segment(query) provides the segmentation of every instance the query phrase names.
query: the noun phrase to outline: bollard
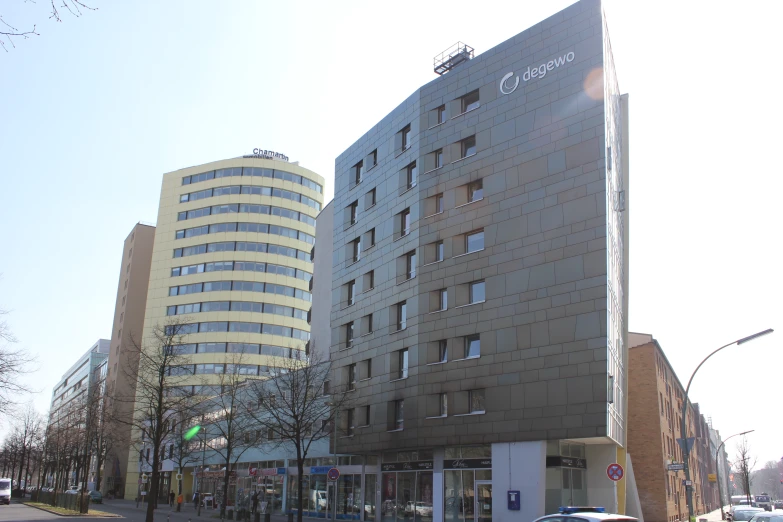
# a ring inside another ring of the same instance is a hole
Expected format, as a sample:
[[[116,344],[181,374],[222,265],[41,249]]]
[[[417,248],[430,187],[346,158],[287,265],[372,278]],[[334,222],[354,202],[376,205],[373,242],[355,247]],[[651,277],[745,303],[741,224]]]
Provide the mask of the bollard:
[[[254,521],[252,522],[260,522],[260,518],[261,516],[260,512],[256,511],[254,514]]]
[[[233,520],[233,511],[232,509],[228,509],[227,514],[227,519],[229,520]]]
[[[288,515],[288,522],[293,522],[294,518],[294,516],[293,512],[289,512]]]
[[[271,512],[267,511],[264,515],[264,522],[271,522]]]

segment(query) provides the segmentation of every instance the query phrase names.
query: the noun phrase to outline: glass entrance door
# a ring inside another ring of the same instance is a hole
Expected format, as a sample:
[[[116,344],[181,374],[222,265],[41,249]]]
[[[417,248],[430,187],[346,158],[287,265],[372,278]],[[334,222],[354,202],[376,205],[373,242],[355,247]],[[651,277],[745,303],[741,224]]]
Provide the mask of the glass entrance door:
[[[475,508],[474,510],[476,522],[491,522],[492,518],[492,481],[475,481]]]
[[[564,506],[580,506],[587,505],[587,497],[585,485],[585,476],[586,471],[581,469],[576,469],[562,468],[562,501]]]

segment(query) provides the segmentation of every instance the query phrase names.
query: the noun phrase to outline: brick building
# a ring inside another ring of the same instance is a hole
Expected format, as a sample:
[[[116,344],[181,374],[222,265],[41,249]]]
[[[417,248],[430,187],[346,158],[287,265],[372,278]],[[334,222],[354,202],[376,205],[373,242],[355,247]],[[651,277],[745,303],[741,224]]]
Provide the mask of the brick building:
[[[688,519],[684,471],[668,471],[668,464],[683,463],[683,452],[678,443],[683,409],[684,387],[676,375],[658,342],[649,334],[629,333],[628,452],[634,456],[634,468],[641,506],[646,522],[672,522]],[[708,475],[715,472],[708,425],[698,406],[689,401],[687,420],[688,437],[695,437],[689,464],[693,486],[693,506],[696,516],[710,511],[719,507],[717,488],[708,482]]]

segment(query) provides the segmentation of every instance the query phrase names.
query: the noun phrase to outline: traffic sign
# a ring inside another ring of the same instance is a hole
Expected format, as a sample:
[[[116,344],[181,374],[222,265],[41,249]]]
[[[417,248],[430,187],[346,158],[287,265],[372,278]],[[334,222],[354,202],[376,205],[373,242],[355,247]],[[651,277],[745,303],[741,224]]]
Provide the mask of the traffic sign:
[[[610,480],[614,481],[618,481],[622,479],[624,475],[623,467],[620,464],[614,463],[607,466],[607,475]]]
[[[690,480],[686,480],[684,479],[683,481],[683,485],[688,486],[692,486],[692,481]]]
[[[141,477],[142,484],[146,484],[148,479],[148,476],[146,474],[142,474]]]
[[[673,463],[666,466],[669,471],[675,471],[684,470],[684,463]]]
[[[327,476],[328,480],[332,481],[336,481],[339,479],[340,475],[338,468],[334,467],[327,472]]]
[[[716,483],[717,481],[717,474],[708,474],[708,481],[711,483]]]
[[[182,480],[183,476],[181,473],[177,473],[176,476],[176,480]]]

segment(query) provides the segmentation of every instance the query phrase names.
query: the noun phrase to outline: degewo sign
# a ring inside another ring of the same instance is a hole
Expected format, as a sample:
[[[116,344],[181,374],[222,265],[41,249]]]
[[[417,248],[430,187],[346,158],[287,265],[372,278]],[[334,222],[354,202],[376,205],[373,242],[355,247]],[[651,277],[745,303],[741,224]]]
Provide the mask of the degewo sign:
[[[571,62],[575,59],[575,53],[571,50],[570,52],[543,63],[535,67],[528,67],[526,71],[522,74],[522,81],[527,82],[536,78],[544,78],[548,72],[554,70]],[[512,85],[509,81],[514,75],[513,70],[502,77],[499,87],[501,93],[507,95],[513,93],[519,85],[520,77],[516,76]]]

